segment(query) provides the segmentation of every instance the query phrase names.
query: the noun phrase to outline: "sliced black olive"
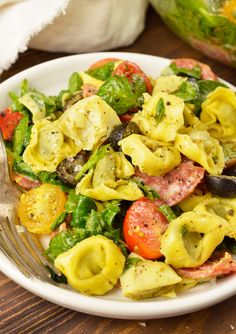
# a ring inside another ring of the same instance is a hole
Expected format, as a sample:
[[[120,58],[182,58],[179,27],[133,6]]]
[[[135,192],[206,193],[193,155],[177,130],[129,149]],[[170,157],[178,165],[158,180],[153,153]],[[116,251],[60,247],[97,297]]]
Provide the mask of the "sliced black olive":
[[[224,170],[224,174],[227,175],[232,176],[236,176],[236,165],[233,166]]]
[[[214,176],[207,175],[206,177],[205,175],[205,183],[208,190],[213,194],[222,197],[229,198],[236,197],[236,176],[230,176],[226,175]]]
[[[120,149],[118,142],[122,139],[127,137],[133,133],[139,134],[141,133],[139,128],[134,122],[130,121],[131,122],[124,122],[116,126],[115,126],[110,135],[108,141],[111,145],[111,146],[115,151],[119,151]]]
[[[77,183],[76,179],[75,181],[75,176],[87,161],[89,157],[89,153],[85,151],[80,151],[75,157],[64,159],[58,166],[56,170],[57,173],[61,181],[66,184],[71,186],[75,186]]]

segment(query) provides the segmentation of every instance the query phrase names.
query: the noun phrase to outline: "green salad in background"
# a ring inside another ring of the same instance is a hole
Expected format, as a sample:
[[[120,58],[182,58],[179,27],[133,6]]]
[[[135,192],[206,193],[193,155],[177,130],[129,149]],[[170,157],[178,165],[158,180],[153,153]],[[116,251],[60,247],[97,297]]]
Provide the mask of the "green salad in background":
[[[152,4],[168,26],[173,31],[192,46],[205,54],[222,62],[235,67],[236,65],[236,0],[151,0]]]

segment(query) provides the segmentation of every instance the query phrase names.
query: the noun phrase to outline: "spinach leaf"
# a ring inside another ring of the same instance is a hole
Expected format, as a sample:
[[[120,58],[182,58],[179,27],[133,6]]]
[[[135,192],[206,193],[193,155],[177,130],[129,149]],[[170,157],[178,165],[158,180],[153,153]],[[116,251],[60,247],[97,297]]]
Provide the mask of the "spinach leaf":
[[[179,97],[183,99],[186,103],[187,102],[194,104],[195,108],[195,113],[198,117],[199,116],[201,111],[201,106],[207,97],[208,94],[214,91],[217,87],[221,86],[222,87],[227,87],[226,85],[221,82],[212,80],[198,80],[190,79],[187,81],[183,82],[179,88],[174,94]]]
[[[76,92],[80,90],[83,83],[83,81],[81,77],[78,72],[74,72],[74,74],[73,72],[69,79],[68,86],[68,90],[71,92]]]
[[[53,230],[56,229],[59,225],[60,227],[61,222],[62,224],[66,216],[66,212],[64,210],[51,225],[50,227],[52,231]]]
[[[27,134],[27,132],[29,120],[27,115],[25,115],[20,121],[16,127],[14,131],[13,142],[13,151],[18,155],[20,155],[22,152],[25,146],[25,138]]]
[[[99,160],[103,158],[107,152],[108,148],[109,148],[110,144],[108,144],[98,148],[90,157],[88,161],[84,164],[80,171],[76,174],[75,178],[78,182],[87,172],[95,167]]]
[[[74,246],[80,241],[86,238],[85,231],[81,233],[80,231],[80,234],[77,230],[77,233],[73,232],[74,231],[66,230],[68,231],[63,231],[59,233],[50,240],[49,246],[46,250],[45,253],[51,260],[55,260],[56,257],[60,254],[67,251],[68,250]]]
[[[191,69],[189,69],[182,67],[177,67],[175,63],[171,63],[169,66],[173,72],[173,74],[183,76],[194,77],[192,78],[200,79],[201,77],[202,72],[199,66],[195,66]]]
[[[160,123],[163,118],[165,114],[165,106],[163,98],[162,99],[161,97],[157,103],[156,108],[156,112],[155,116],[157,123]]]
[[[72,215],[72,219],[70,224],[73,228],[74,227],[84,228],[86,224],[88,217],[92,210],[96,210],[97,209],[95,201],[91,198],[84,195],[79,194],[77,197],[77,203],[76,207],[73,211]]]
[[[144,183],[144,182],[139,180],[136,178],[135,178],[133,179],[138,186],[143,192],[145,196],[146,197],[152,200],[157,199],[155,198],[160,199],[160,195],[153,189],[149,186],[145,184]]]
[[[39,180],[37,176],[33,171],[30,166],[23,161],[22,157],[14,153],[13,154],[13,170],[19,173],[27,176],[35,180]]]
[[[146,92],[146,87],[143,79],[137,76],[134,76],[134,80],[131,84],[126,77],[118,76],[113,76],[104,83],[98,90],[97,95],[99,96],[106,102],[115,110],[118,115],[126,114],[130,108],[135,107],[141,107],[143,100],[142,93]]]
[[[131,257],[127,259],[125,263],[125,266],[124,271],[125,271],[132,267],[133,266],[137,265],[135,264],[142,262],[140,261],[144,261],[140,258],[136,257]]]
[[[49,183],[60,186],[63,191],[69,193],[71,190],[71,188],[70,188],[61,182],[56,172],[52,172],[52,173],[44,171],[42,171],[37,174],[38,179],[43,183]]]
[[[109,61],[111,62],[108,62],[102,66],[97,68],[92,69],[87,71],[87,74],[100,80],[105,81],[111,77],[114,69],[115,63],[114,61]]]

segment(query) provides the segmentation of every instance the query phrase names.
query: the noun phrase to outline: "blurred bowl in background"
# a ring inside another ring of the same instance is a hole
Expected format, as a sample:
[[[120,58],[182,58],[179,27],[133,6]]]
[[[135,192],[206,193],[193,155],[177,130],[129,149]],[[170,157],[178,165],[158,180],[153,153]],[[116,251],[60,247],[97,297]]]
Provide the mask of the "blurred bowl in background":
[[[226,64],[236,67],[236,0],[149,0],[155,9],[161,16],[163,20],[171,30],[197,50],[207,55],[208,56]]]

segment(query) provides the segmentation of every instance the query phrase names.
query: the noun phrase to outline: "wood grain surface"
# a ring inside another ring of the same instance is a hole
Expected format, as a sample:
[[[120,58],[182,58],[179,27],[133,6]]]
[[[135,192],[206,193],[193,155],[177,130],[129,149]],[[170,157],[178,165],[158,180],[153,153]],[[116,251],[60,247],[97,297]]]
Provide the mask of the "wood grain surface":
[[[233,297],[213,307],[197,312],[186,315],[165,319],[145,320],[118,320],[98,317],[84,314],[69,310],[51,303],[32,294],[19,286],[7,278],[4,274],[0,273],[0,334],[16,333],[17,334],[43,333],[92,334],[142,334],[151,333],[186,334],[213,334],[236,333],[236,296]],[[145,30],[132,46],[118,49],[116,51],[138,52],[172,58],[183,57],[189,57],[198,59],[209,64],[218,75],[236,86],[236,71],[228,67],[208,58],[194,50],[185,44],[171,32],[167,29],[155,12],[149,7],[146,22],[146,26]],[[48,60],[67,55],[62,53],[52,53],[33,50],[29,50],[20,55],[16,63],[0,77],[0,82],[21,71],[32,66]]]

